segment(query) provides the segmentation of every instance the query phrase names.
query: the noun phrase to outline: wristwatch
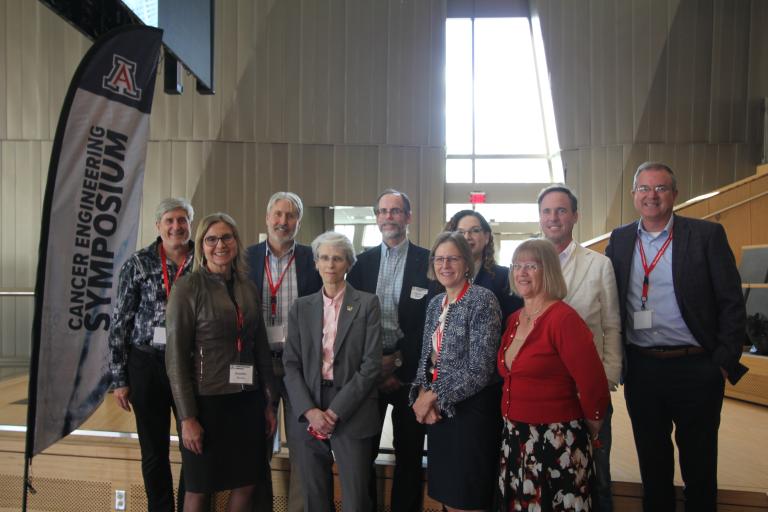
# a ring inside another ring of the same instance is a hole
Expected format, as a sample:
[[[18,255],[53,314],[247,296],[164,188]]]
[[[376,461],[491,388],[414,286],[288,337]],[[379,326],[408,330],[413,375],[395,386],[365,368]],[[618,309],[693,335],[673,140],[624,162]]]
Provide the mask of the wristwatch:
[[[403,363],[402,359],[398,356],[396,356],[393,363],[395,367],[399,368],[402,367]]]

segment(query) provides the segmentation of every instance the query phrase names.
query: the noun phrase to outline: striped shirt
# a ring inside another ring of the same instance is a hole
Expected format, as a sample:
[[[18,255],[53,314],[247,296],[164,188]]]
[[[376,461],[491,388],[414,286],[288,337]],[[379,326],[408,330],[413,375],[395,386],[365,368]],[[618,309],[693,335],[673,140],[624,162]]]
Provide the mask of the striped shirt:
[[[381,304],[381,317],[382,347],[385,354],[395,351],[397,347],[397,342],[405,336],[399,326],[398,313],[399,300],[401,293],[406,259],[409,245],[409,241],[406,239],[394,248],[382,243],[381,248],[381,257],[376,292]]]
[[[268,276],[265,267],[262,290],[262,303],[264,320],[267,326],[279,326],[285,324],[291,306],[298,296],[298,290],[295,260],[291,263],[286,272],[286,267],[293,257],[295,250],[295,241],[291,248],[286,253],[279,257],[273,254],[268,243],[265,244],[266,248],[265,262],[268,262],[272,278],[273,285],[277,285],[285,270],[285,275],[276,294],[276,305],[274,318],[272,317],[271,304],[271,294]]]

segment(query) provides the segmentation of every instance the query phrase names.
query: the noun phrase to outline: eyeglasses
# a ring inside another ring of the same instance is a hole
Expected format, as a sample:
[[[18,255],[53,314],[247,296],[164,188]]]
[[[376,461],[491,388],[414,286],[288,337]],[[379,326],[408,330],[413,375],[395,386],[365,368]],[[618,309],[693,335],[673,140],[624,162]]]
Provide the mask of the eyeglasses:
[[[215,236],[211,235],[204,238],[204,242],[206,246],[212,247],[216,247],[221,240],[225,245],[228,245],[234,241],[234,235],[230,233],[220,236]]]
[[[467,230],[459,229],[455,230],[463,236],[470,234],[471,236],[475,236],[480,234],[483,233],[483,229],[481,227],[477,226]]]
[[[317,257],[317,260],[326,263],[332,262],[336,264],[339,264],[347,260],[344,257],[336,255],[331,256],[326,254],[322,254]]]
[[[658,194],[662,194],[670,191],[671,187],[664,185],[657,185],[652,187],[645,185],[640,185],[635,188],[635,192],[639,192],[644,194],[649,193],[652,189]]]
[[[512,263],[512,270],[515,271],[525,270],[529,272],[534,272],[538,270],[539,266],[537,263],[526,263],[522,264],[518,263]]]
[[[432,258],[432,262],[436,265],[442,266],[449,262],[452,265],[457,263],[463,259],[461,256],[437,256]]]
[[[386,216],[391,214],[394,217],[398,216],[405,213],[404,209],[398,208],[393,208],[389,209],[383,208],[378,208],[373,211],[378,216]]]

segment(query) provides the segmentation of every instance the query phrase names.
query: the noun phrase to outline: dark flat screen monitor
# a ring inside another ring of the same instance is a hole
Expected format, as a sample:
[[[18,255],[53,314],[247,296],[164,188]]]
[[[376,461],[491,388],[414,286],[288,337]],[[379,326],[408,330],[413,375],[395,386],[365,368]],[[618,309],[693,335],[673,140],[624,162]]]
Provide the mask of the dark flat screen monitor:
[[[89,38],[95,39],[100,35],[118,26],[134,23],[154,26],[164,30],[163,41],[167,51],[175,57],[197,79],[199,92],[213,92],[214,40],[214,0],[39,0],[71,23]]]

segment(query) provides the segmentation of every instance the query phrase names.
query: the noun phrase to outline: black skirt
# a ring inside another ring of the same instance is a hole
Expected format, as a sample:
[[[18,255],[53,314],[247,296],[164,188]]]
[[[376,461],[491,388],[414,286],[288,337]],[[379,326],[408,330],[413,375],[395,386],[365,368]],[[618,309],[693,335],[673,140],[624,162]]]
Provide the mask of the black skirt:
[[[186,491],[204,493],[233,489],[255,484],[266,479],[266,446],[265,403],[261,390],[222,395],[197,396],[198,420],[204,430],[202,455],[196,455],[181,446],[183,468]]]
[[[501,383],[493,383],[477,394],[456,405],[456,415],[452,418],[445,418],[436,424],[427,426],[428,441],[428,493],[430,497],[450,507],[462,509],[486,509],[491,506],[496,486],[499,450],[501,438],[502,424],[500,408]]]

